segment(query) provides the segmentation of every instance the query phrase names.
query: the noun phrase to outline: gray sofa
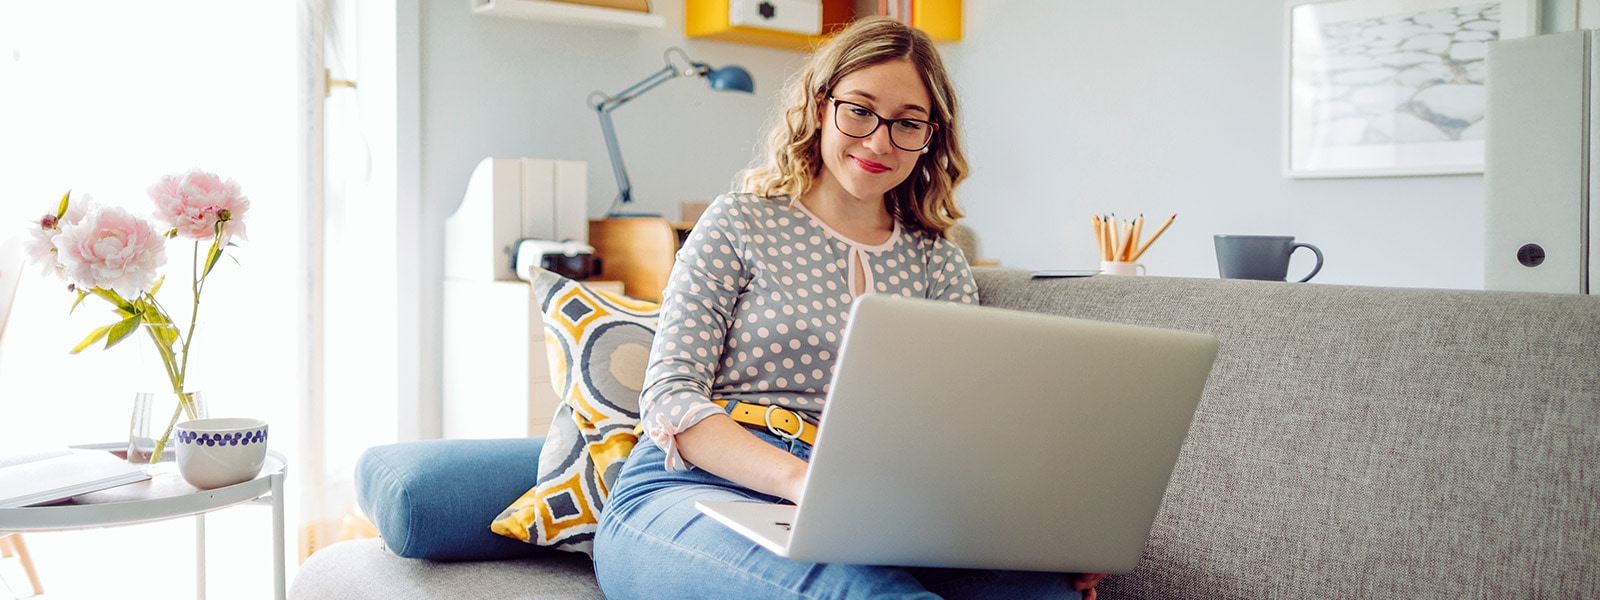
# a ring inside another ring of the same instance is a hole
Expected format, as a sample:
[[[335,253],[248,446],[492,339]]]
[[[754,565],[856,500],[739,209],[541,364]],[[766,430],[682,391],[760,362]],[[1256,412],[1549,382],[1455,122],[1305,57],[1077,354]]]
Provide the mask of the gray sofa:
[[[1183,278],[1117,277],[1035,280],[1024,270],[978,269],[984,305],[1211,333],[1220,339],[1220,352],[1142,560],[1135,573],[1113,576],[1101,587],[1104,598],[1600,598],[1600,297],[1541,294],[1380,288]],[[389,546],[375,539],[334,544],[310,557],[292,582],[291,599],[418,598],[484,599],[599,597],[588,563],[581,557],[540,555],[508,560],[443,561],[403,558],[402,526],[380,523]],[[510,488],[530,486],[533,470],[525,460],[495,466],[495,451],[463,452],[457,447],[441,454],[517,474]],[[406,523],[461,519],[445,509],[369,507],[369,511],[405,512]],[[402,471],[449,470],[414,452]],[[496,509],[467,517],[483,537]],[[378,496],[408,495],[406,476]],[[496,547],[498,540],[464,542],[469,549]],[[520,489],[484,505],[504,507]]]

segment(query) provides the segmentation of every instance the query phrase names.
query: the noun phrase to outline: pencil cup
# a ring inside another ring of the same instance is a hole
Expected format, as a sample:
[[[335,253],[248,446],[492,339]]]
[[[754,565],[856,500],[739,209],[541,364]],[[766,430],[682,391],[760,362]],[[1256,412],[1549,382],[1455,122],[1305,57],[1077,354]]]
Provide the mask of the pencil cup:
[[[1139,263],[1123,261],[1101,261],[1101,272],[1110,275],[1122,275],[1127,276],[1140,275],[1144,275],[1146,270],[1145,265]]]

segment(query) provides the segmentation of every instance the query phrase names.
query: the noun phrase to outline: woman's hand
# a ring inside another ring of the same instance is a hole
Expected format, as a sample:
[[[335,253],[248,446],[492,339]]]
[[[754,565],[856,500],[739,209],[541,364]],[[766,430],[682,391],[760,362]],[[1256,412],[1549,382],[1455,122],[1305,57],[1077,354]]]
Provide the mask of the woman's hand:
[[[1097,600],[1097,591],[1096,586],[1108,575],[1104,574],[1076,574],[1073,584],[1075,590],[1083,592],[1083,600]]]

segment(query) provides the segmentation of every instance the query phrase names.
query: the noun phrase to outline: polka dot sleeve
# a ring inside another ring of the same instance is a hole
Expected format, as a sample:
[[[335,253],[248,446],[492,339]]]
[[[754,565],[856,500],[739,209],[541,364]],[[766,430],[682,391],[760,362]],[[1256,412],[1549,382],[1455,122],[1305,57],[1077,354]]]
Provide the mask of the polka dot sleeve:
[[[675,434],[722,410],[710,402],[713,380],[726,336],[733,321],[733,311],[741,290],[750,283],[740,255],[739,210],[728,196],[722,196],[705,211],[679,251],[663,296],[657,334],[654,339],[641,400],[641,415],[646,434],[666,452],[669,470],[680,470],[688,468],[677,451]]]
[[[931,285],[927,298],[970,304],[979,304],[979,299],[977,287],[966,258],[958,246],[946,239],[939,239],[926,242],[930,247],[928,254]]]

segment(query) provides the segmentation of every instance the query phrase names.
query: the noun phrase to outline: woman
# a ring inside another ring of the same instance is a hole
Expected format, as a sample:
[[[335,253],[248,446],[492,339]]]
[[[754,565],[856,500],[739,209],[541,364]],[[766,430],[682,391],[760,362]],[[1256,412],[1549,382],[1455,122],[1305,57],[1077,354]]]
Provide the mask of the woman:
[[[785,90],[786,107],[770,135],[766,163],[743,174],[744,193],[721,196],[705,211],[681,250],[666,290],[641,402],[644,433],[614,485],[595,540],[596,573],[607,596],[623,598],[1076,597],[1099,579],[1055,574],[800,563],[779,557],[698,513],[693,503],[705,500],[796,501],[803,485],[811,445],[770,431],[758,420],[736,420],[741,404],[761,407],[752,412],[815,430],[852,299],[866,293],[889,293],[976,304],[977,290],[963,254],[943,236],[961,215],[952,193],[967,171],[957,135],[956,100],[943,64],[927,35],[885,17],[859,20],[820,48]]]

